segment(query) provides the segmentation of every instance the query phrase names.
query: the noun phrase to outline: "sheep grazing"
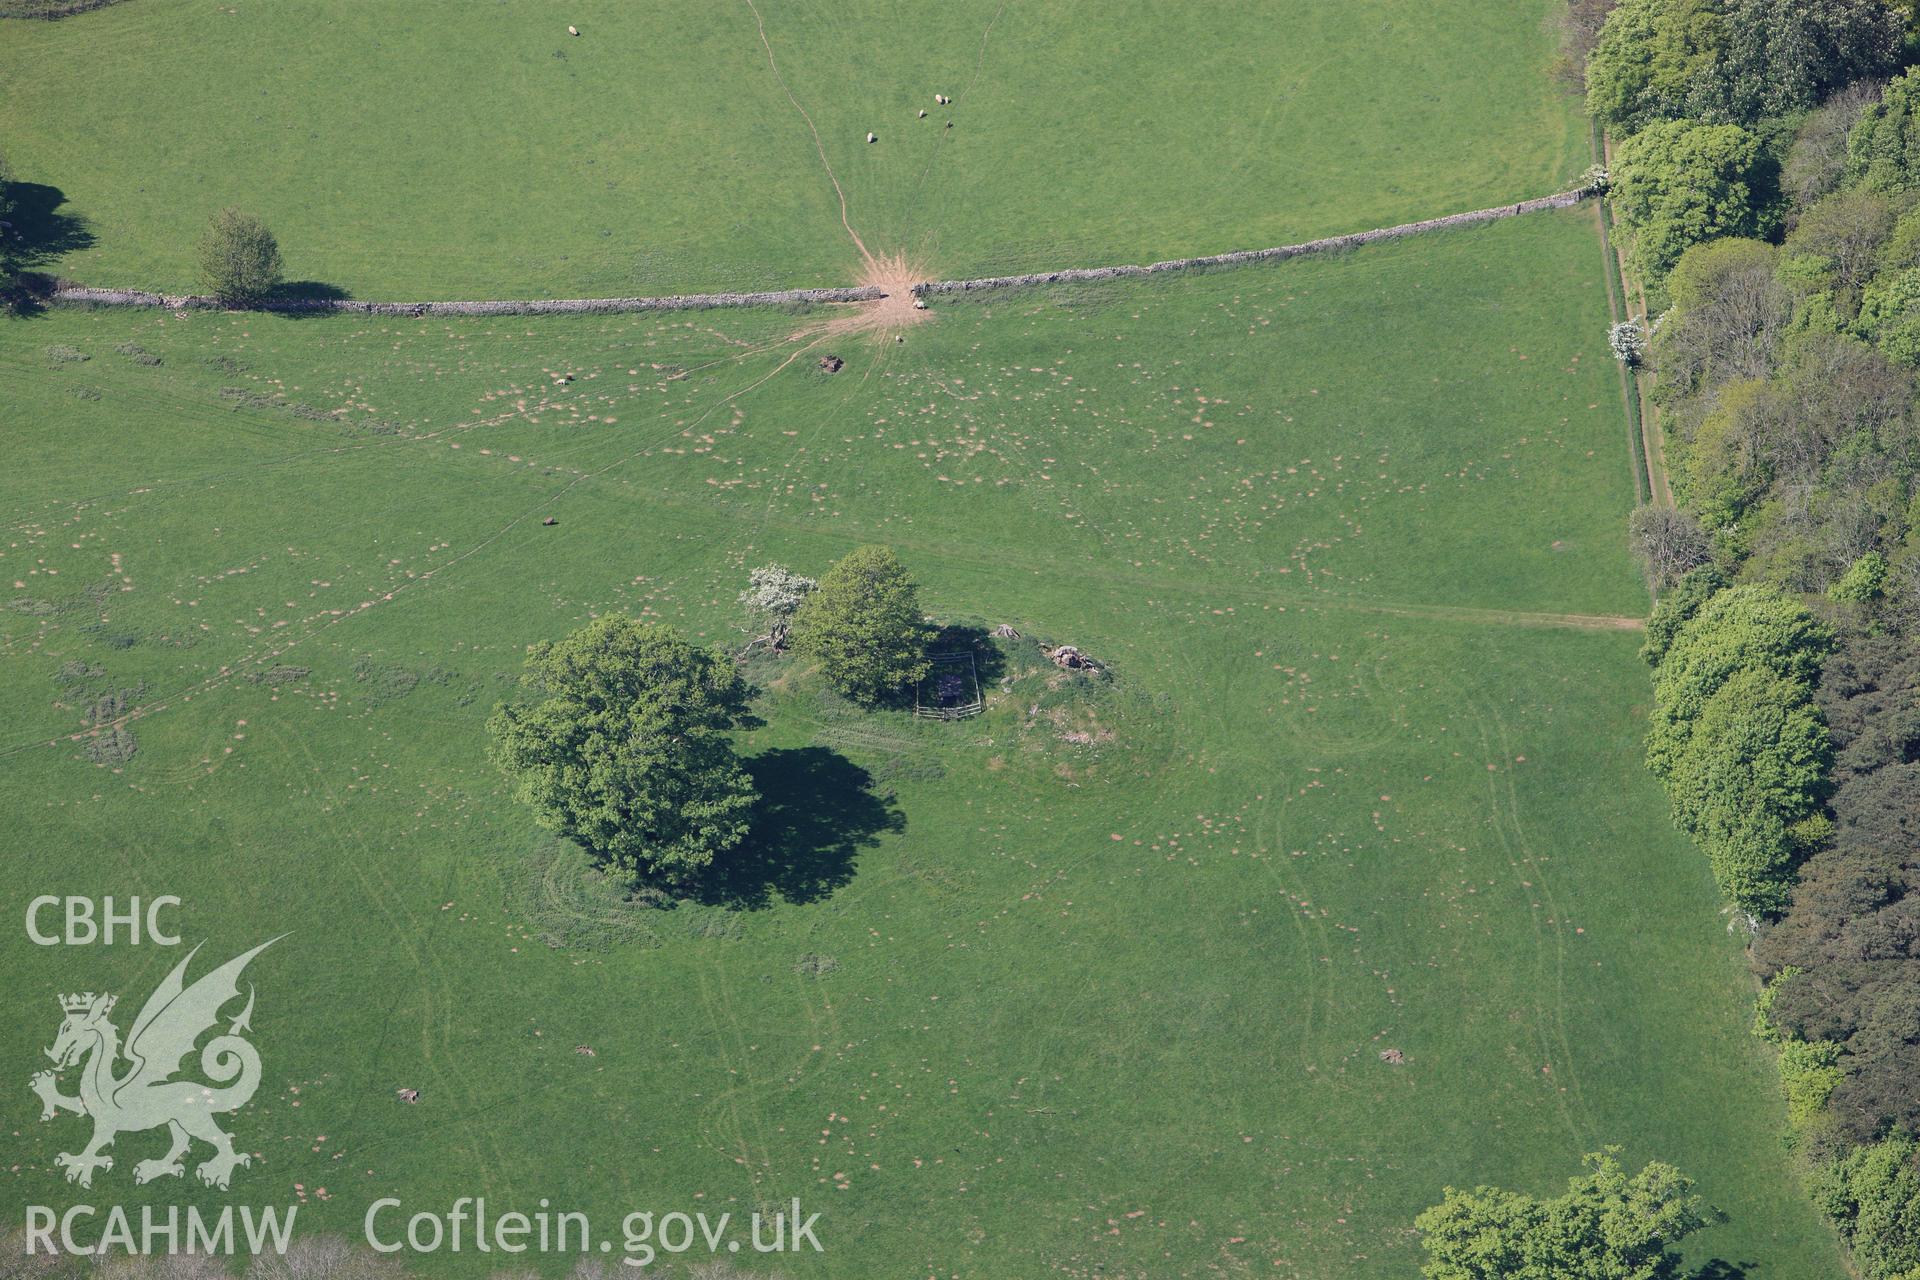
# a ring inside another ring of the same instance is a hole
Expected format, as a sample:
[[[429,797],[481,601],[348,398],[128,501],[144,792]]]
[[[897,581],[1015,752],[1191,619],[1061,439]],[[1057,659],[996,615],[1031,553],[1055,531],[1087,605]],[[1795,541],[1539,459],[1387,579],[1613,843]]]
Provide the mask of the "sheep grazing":
[[[866,136],[866,142],[873,145],[877,140],[877,135],[872,132],[868,132]]]
[[[950,103],[950,99],[946,95],[935,93],[935,99],[936,103],[942,105],[946,105]]]
[[[576,26],[568,25],[568,31],[570,36],[577,37],[581,34]]]
[[[922,119],[926,118],[928,113],[922,108],[918,113],[918,117]]]

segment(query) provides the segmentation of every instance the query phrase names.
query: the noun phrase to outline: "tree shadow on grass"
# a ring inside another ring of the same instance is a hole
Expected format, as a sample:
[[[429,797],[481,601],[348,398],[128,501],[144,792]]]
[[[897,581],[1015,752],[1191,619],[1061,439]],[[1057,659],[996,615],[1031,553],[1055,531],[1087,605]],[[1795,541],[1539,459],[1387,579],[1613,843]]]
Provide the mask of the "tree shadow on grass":
[[[811,746],[768,750],[745,762],[761,797],[748,838],[740,847],[723,856],[692,890],[695,901],[741,909],[761,909],[771,904],[774,895],[794,904],[821,900],[852,879],[859,850],[874,846],[883,833],[903,831],[906,821],[894,802],[874,793],[869,772],[828,748]]]
[[[96,242],[83,217],[62,210],[68,199],[60,189],[40,183],[16,182],[8,184],[7,193],[13,203],[6,243],[0,251],[0,261],[4,261],[14,278],[6,282],[8,307],[16,315],[35,315],[44,309],[44,300],[54,289],[57,281],[44,270],[66,254],[90,247]]]
[[[62,210],[68,199],[60,189],[40,183],[14,182],[7,187],[14,206],[10,219],[18,239],[12,249],[14,260],[23,268],[32,269],[46,266],[65,254],[91,247],[95,240],[83,217]]]
[[[1006,659],[1003,650],[984,626],[970,622],[953,622],[942,627],[928,647],[929,655],[969,653],[973,655],[978,679],[983,687],[997,681],[1005,671]]]
[[[1748,1268],[1755,1264],[1748,1262],[1735,1263],[1715,1257],[1687,1274],[1687,1280],[1746,1280],[1749,1275]]]
[[[327,303],[350,300],[353,295],[341,286],[319,281],[301,280],[283,282],[274,288],[262,305],[262,309],[296,319],[335,314]]]

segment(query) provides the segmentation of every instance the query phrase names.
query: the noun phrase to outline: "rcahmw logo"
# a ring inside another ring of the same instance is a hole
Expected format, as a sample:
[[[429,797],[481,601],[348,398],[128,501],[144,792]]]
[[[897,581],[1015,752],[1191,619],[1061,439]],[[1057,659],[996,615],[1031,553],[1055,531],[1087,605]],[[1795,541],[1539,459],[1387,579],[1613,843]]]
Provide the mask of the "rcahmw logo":
[[[250,1255],[287,1252],[298,1206],[283,1209],[223,1206],[216,1215],[203,1215],[196,1206],[143,1206],[136,1219],[121,1205],[108,1208],[98,1236],[91,1236],[92,1222],[103,1212],[83,1203],[59,1212],[48,1206],[28,1206],[26,1221],[26,1254],[104,1255],[115,1252],[146,1256],[169,1254],[233,1255],[240,1246]],[[236,1236],[236,1216],[241,1229]]]
[[[42,1121],[53,1120],[62,1110],[93,1119],[93,1137],[80,1152],[61,1152],[55,1159],[68,1181],[90,1188],[96,1172],[112,1171],[115,1160],[105,1152],[120,1135],[164,1127],[171,1141],[165,1155],[138,1161],[132,1171],[137,1184],[185,1174],[184,1160],[196,1141],[212,1148],[212,1154],[194,1169],[198,1181],[225,1191],[236,1168],[250,1163],[215,1118],[246,1105],[261,1083],[260,1056],[248,1038],[255,994],[249,985],[245,1007],[198,1052],[198,1069],[209,1083],[175,1078],[202,1035],[218,1025],[222,1008],[239,997],[239,976],[251,960],[278,939],[273,938],[188,984],[184,978],[197,946],[161,982],[131,1024],[124,1042],[111,1017],[118,998],[91,992],[62,996],[60,1002],[64,1018],[54,1044],[45,1051],[55,1068],[33,1075],[30,1085],[43,1104]],[[61,1094],[57,1072],[79,1066],[76,1094]]]

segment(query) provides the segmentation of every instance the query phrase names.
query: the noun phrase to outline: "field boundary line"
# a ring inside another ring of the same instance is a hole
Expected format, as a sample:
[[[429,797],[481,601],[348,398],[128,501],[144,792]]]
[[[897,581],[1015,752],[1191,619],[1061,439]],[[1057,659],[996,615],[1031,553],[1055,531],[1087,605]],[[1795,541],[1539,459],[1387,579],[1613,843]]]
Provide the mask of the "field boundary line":
[[[870,286],[660,296],[563,299],[388,302],[327,298],[296,298],[269,300],[249,309],[277,313],[304,314],[329,312],[417,317],[433,315],[488,316],[564,314],[609,314],[747,307],[858,303],[883,300],[886,291]],[[208,295],[158,293],[144,290],[62,285],[47,296],[46,301],[57,305],[208,310],[228,309],[217,299]]]
[[[1664,431],[1658,408],[1646,391],[1644,371],[1628,367],[1624,371],[1631,386],[1635,425],[1640,437],[1640,451],[1643,460],[1650,504],[1670,508],[1674,506],[1664,447]],[[1627,319],[1639,324],[1643,332],[1651,333],[1650,312],[1644,281],[1631,275],[1616,243],[1620,229],[1619,219],[1611,201],[1604,204],[1602,236],[1610,267],[1617,275]],[[1614,145],[1611,136],[1600,130],[1600,153],[1610,173],[1614,160]]]
[[[607,314],[723,308],[874,302],[890,296],[882,288],[866,286],[614,298],[388,302],[332,298],[292,298],[265,301],[252,310],[297,314],[329,312],[420,317],[435,315],[486,316],[566,314]],[[1144,265],[1066,268],[1048,272],[913,284],[911,291],[920,297],[1014,287],[1140,277],[1191,270],[1247,265],[1343,251],[1382,241],[1575,206],[1599,193],[1585,187],[1520,202],[1289,245],[1170,260]],[[211,296],[62,284],[44,299],[55,305],[220,310],[225,305]]]
[[[915,286],[917,295],[963,293],[986,289],[1150,276],[1156,274],[1286,260],[1296,257],[1338,252],[1378,242],[1533,213],[1573,207],[1597,194],[1593,188],[1582,187],[1531,200],[1283,246],[1169,260],[1146,265],[1121,265],[1092,268],[1068,268],[1057,271],[975,279],[934,282]]]
[[[70,0],[69,4],[59,4],[43,9],[32,9],[21,11],[6,10],[0,13],[0,20],[33,21],[55,21],[100,9],[122,2],[122,0]]]
[[[1637,505],[1645,505],[1650,499],[1650,471],[1646,459],[1641,402],[1633,371],[1622,361],[1616,361],[1623,412],[1628,435],[1628,454]],[[1627,304],[1619,260],[1610,236],[1607,211],[1603,201],[1595,211],[1595,223],[1600,247],[1601,267],[1611,322],[1617,325],[1627,319]],[[1590,142],[1598,164],[1602,155],[1599,129],[1596,123],[1591,127]]]

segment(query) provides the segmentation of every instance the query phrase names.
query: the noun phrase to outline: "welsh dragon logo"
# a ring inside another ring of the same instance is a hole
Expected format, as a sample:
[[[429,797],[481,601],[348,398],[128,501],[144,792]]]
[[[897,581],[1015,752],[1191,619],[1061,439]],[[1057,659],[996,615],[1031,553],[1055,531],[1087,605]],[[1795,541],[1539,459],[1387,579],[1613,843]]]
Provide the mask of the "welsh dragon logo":
[[[262,1079],[259,1053],[241,1033],[249,1032],[255,997],[250,985],[245,1008],[199,1051],[199,1067],[211,1085],[174,1078],[202,1035],[217,1025],[221,1009],[239,996],[238,979],[246,965],[277,938],[240,955],[188,985],[184,976],[198,946],[165,977],[137,1015],[123,1045],[110,1017],[118,998],[90,992],[60,997],[65,1017],[53,1046],[45,1051],[56,1069],[34,1074],[29,1084],[42,1101],[44,1122],[63,1110],[94,1119],[93,1138],[79,1154],[63,1152],[55,1158],[69,1181],[90,1188],[95,1170],[111,1171],[114,1161],[104,1153],[118,1135],[166,1126],[172,1143],[164,1157],[139,1161],[133,1169],[136,1184],[185,1173],[183,1159],[196,1139],[213,1147],[213,1155],[194,1170],[202,1183],[225,1190],[236,1167],[250,1164],[250,1156],[234,1149],[231,1137],[216,1124],[216,1116],[247,1104]],[[56,1073],[81,1063],[77,1097],[59,1094]]]

